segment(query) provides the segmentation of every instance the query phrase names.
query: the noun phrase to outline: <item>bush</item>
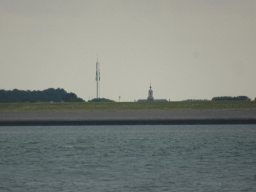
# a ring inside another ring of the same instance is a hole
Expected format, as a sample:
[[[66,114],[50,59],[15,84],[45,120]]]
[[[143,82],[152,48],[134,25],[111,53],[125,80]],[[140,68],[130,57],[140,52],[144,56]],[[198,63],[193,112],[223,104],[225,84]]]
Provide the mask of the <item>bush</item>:
[[[213,96],[212,101],[236,101],[234,100],[243,101],[250,101],[251,99],[249,97],[245,96],[229,97],[231,96],[222,96],[220,97],[214,97]]]
[[[94,99],[87,101],[90,102],[116,102],[114,101],[109,99],[103,98],[94,98]]]

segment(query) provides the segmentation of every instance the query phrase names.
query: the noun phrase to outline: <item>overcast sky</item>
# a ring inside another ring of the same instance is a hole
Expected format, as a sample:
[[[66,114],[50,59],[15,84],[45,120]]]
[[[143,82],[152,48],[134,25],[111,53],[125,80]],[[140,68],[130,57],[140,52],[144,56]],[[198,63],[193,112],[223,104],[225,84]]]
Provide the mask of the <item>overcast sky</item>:
[[[147,98],[150,82],[153,90],[155,99],[165,99],[173,101],[179,101],[189,99],[211,99],[216,96],[233,96],[246,95],[252,99],[256,98],[256,0],[138,0],[78,0],[74,1],[66,0],[0,0],[0,89],[10,90],[14,89],[27,90],[43,90],[49,88],[63,88],[68,92],[73,92],[85,100],[96,96],[96,87],[95,76],[97,56],[101,67],[100,96],[118,101],[118,97],[121,96],[121,101],[131,101]]]

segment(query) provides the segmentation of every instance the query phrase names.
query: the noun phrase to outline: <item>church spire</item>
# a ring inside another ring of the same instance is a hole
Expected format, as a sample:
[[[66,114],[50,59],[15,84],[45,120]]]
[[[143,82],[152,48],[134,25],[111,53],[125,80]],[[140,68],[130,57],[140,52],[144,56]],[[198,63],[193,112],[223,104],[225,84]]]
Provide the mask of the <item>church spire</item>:
[[[150,81],[150,87],[149,91],[148,92],[148,96],[147,100],[152,101],[154,100],[153,95],[153,90],[151,88],[152,88],[151,85],[151,79]]]

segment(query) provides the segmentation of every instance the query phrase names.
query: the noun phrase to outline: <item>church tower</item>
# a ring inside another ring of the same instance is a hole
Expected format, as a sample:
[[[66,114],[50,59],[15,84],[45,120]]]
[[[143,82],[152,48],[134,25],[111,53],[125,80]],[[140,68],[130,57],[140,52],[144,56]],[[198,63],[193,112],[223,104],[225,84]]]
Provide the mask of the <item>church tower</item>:
[[[147,100],[149,101],[153,101],[154,100],[153,95],[153,90],[151,88],[152,88],[150,83],[150,89],[148,92],[148,96]]]

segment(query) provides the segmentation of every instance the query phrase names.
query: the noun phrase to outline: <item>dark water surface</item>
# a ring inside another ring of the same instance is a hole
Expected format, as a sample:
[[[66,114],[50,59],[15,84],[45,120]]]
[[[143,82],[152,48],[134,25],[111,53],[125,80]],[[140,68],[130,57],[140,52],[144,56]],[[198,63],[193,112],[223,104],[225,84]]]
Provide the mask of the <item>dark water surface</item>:
[[[256,125],[193,125],[165,126],[158,125],[154,126],[70,126],[0,127],[0,191],[118,191],[248,191],[256,191]]]

